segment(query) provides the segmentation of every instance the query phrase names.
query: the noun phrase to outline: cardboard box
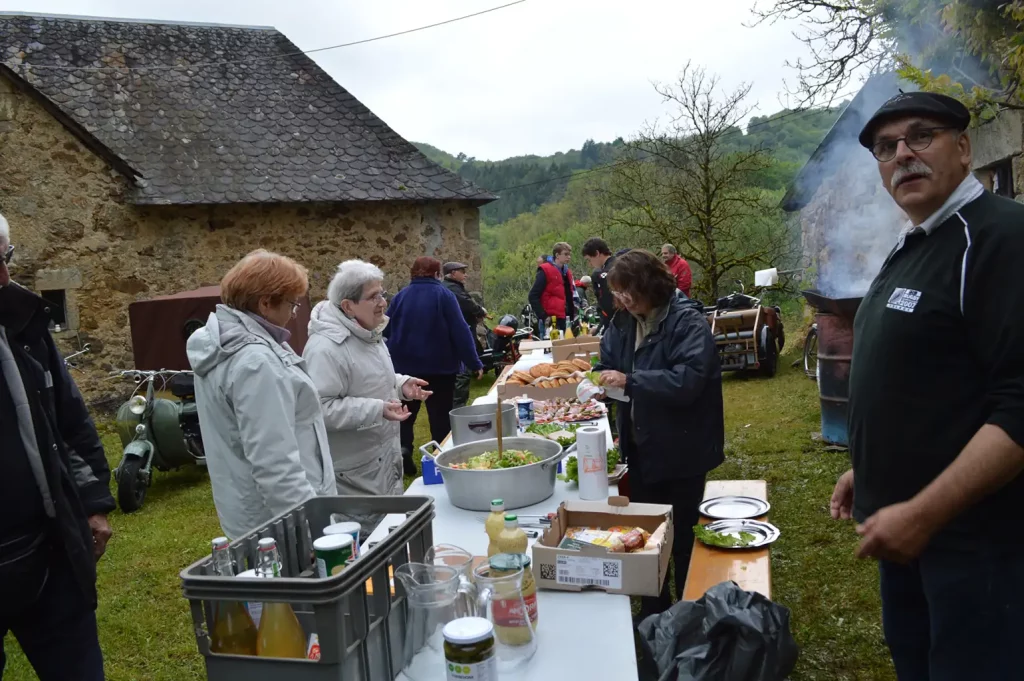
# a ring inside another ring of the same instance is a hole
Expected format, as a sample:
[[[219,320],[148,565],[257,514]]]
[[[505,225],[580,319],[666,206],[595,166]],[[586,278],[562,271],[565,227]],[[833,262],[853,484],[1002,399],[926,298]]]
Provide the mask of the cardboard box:
[[[628,498],[611,496],[606,502],[571,500],[562,503],[550,528],[532,547],[534,577],[539,588],[580,592],[585,588],[593,588],[611,593],[635,596],[658,596],[668,572],[673,542],[672,505],[629,503]],[[598,546],[585,545],[579,550],[557,548],[568,527],[583,526],[606,528],[618,525],[638,526],[654,534],[665,524],[658,550],[633,553],[615,553]]]
[[[568,359],[580,358],[589,362],[591,357],[599,356],[600,344],[600,338],[589,336],[580,336],[578,337],[551,341],[552,358],[554,362],[562,361]]]
[[[497,384],[498,399],[504,400],[525,395],[538,401],[543,401],[557,399],[575,399],[577,384],[571,383],[555,387],[543,388],[538,386],[506,385],[503,377]]]

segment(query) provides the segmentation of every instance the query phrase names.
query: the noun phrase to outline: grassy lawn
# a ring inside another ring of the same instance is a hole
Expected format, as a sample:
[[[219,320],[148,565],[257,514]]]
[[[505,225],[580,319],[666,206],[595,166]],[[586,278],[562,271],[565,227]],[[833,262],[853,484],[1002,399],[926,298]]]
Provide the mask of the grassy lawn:
[[[882,639],[875,564],[853,559],[856,536],[851,525],[830,521],[826,508],[835,479],[848,466],[845,452],[828,452],[809,435],[819,429],[816,386],[799,371],[788,367],[797,354],[785,354],[775,379],[727,375],[725,386],[727,455],[725,464],[711,474],[716,478],[762,478],[768,480],[772,520],[783,532],[772,550],[774,599],[792,609],[792,627],[802,653],[793,680],[867,680],[895,678]],[[157,475],[143,510],[129,516],[116,512],[110,517],[115,534],[99,567],[99,627],[110,681],[188,681],[205,679],[204,666],[197,652],[186,602],[181,596],[178,571],[207,552],[210,539],[220,533],[205,471],[195,469]],[[3,679],[18,681],[36,678],[11,637],[4,640],[9,664]],[[112,468],[119,462],[120,444],[115,434],[104,431],[104,442]],[[425,410],[416,423],[417,445],[430,440]],[[473,397],[486,392],[488,379],[473,384]]]

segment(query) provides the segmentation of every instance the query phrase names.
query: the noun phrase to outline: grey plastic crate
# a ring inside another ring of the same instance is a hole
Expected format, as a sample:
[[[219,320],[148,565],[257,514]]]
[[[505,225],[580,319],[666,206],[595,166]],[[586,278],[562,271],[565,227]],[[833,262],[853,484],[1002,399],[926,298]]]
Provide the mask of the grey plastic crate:
[[[261,537],[275,537],[281,554],[284,577],[277,579],[240,579],[212,575],[212,560],[208,555],[180,572],[184,596],[189,599],[199,651],[205,656],[208,681],[393,681],[401,670],[404,639],[406,634],[407,604],[401,583],[396,580],[394,596],[390,592],[389,566],[394,569],[408,562],[421,562],[433,542],[432,523],[434,512],[432,497],[375,497],[317,497],[285,513],[250,534],[231,543],[230,548],[238,572],[256,567],[257,543]],[[320,661],[279,659],[211,653],[208,634],[212,627],[212,603],[217,600],[251,602],[281,601],[291,603],[308,637],[313,632],[317,632],[321,649]],[[332,515],[352,516],[369,514],[406,514],[404,522],[390,527],[386,538],[365,550],[343,573],[324,579],[317,578],[311,540],[322,536],[322,528],[330,524]],[[366,589],[366,581],[371,580],[373,594]]]

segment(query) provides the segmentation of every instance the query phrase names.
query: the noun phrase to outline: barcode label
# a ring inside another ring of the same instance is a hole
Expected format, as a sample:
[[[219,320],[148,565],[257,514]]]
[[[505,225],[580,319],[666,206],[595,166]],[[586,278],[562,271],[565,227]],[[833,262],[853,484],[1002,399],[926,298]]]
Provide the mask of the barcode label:
[[[610,589],[622,589],[622,559],[608,559],[597,557],[582,557],[563,555],[557,555],[556,560],[556,583],[574,586],[595,586]]]

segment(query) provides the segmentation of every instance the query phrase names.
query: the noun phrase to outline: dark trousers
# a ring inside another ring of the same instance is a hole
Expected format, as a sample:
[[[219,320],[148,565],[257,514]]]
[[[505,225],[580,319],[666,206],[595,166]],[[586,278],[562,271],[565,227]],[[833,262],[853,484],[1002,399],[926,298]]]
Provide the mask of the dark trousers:
[[[450,431],[450,413],[453,404],[456,374],[442,374],[440,375],[419,375],[418,377],[428,382],[426,389],[434,392],[425,402],[430,426],[431,438],[440,444]],[[418,401],[403,402],[409,409],[411,416],[400,424],[400,440],[402,448],[411,450],[414,444],[414,425],[422,403]]]
[[[71,566],[62,550],[45,544],[30,554],[11,559],[12,552],[5,551],[6,545],[0,548],[0,639],[12,632],[41,681],[104,681],[102,652],[99,645],[95,613],[86,600],[74,578]],[[4,653],[0,646],[0,677],[6,662]]]
[[[672,554],[674,565],[676,595],[681,598],[684,588],[694,539],[692,529],[693,525],[697,523],[699,515],[698,507],[703,498],[706,476],[702,475],[675,480],[652,483],[643,482],[638,474],[631,473],[629,482],[630,490],[630,502],[664,504],[670,504],[673,508],[674,533]],[[641,618],[667,610],[672,604],[670,589],[670,579],[666,577],[659,597],[641,597]]]
[[[453,398],[453,408],[459,408],[467,405],[469,398],[471,382],[476,372],[465,371],[457,374],[455,378]]]
[[[1024,553],[1018,547],[994,546],[962,550],[929,548],[916,560],[906,565],[879,561],[884,633],[900,681],[947,681],[1024,679],[1024,668],[1019,658],[1024,635],[1024,596],[1020,588],[1024,575]],[[1016,540],[1008,536],[1007,542],[1016,544]]]

